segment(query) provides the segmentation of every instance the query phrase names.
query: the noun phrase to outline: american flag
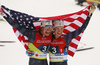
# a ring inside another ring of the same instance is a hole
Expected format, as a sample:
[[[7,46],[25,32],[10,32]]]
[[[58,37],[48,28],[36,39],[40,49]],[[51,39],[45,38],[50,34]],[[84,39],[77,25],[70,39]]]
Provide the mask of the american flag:
[[[3,15],[6,16],[10,16],[14,21],[19,23],[19,25],[25,27],[27,29],[33,30],[34,31],[40,28],[41,22],[41,20],[52,20],[63,19],[64,21],[64,29],[63,34],[66,34],[74,31],[81,27],[85,21],[87,17],[89,12],[89,7],[91,6],[88,6],[85,8],[77,12],[71,14],[67,14],[58,16],[46,17],[36,17],[23,13],[19,12],[9,9],[2,5],[2,9],[3,9],[5,14]],[[74,56],[76,50],[78,46],[80,40],[84,31],[75,38],[71,40],[68,50],[68,54],[71,56]],[[16,35],[18,39],[24,46],[27,51],[28,48],[28,44],[29,42],[27,37],[22,34],[17,30],[14,28],[13,29],[13,30]]]

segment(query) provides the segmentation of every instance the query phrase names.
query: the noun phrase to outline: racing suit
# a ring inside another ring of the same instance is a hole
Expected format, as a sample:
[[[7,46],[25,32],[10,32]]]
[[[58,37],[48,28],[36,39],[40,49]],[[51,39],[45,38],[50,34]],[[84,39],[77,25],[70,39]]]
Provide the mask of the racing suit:
[[[86,21],[85,21],[81,27],[74,31],[66,34],[67,35],[62,35],[62,36],[56,39],[55,38],[54,34],[53,36],[50,47],[49,51],[50,57],[50,65],[67,65],[68,57],[68,48],[70,44],[69,44],[73,38],[77,37],[80,33],[84,31],[89,22],[90,18],[91,17],[87,17]]]
[[[26,36],[27,37],[29,42],[28,45],[28,49],[29,51],[33,51],[34,53],[31,57],[30,55],[29,65],[34,65],[32,64],[37,65],[47,65],[47,58],[46,60],[47,56],[48,55],[46,55],[50,46],[51,40],[51,34],[48,36],[43,36],[40,31],[34,31],[30,29],[25,28],[25,27],[20,25],[18,21],[17,23],[17,20],[12,20],[15,19],[10,16],[12,16],[11,13],[16,12],[12,10],[11,9],[9,14],[9,11],[9,9],[4,7],[3,5],[2,8],[7,10],[8,12],[8,13],[5,13],[4,11],[4,16],[3,16],[9,24],[17,30],[22,34]],[[33,18],[35,21],[40,20],[36,17],[33,17]],[[28,16],[31,17],[29,15],[23,14],[28,17]],[[32,28],[35,29],[35,27]],[[18,13],[21,14],[23,13]],[[16,19],[16,16],[15,17]]]

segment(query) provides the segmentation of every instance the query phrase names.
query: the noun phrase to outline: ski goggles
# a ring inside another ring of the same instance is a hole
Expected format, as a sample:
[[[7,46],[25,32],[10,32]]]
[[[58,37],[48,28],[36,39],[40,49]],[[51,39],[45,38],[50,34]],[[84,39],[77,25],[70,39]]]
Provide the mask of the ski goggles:
[[[45,29],[49,29],[48,28],[52,29],[52,26],[44,26]]]

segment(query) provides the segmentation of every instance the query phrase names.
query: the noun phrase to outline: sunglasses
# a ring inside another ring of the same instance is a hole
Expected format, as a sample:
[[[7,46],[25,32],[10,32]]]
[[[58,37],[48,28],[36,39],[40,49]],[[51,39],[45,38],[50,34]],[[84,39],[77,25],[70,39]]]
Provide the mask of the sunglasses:
[[[48,28],[52,29],[52,26],[44,26],[45,29],[49,29]]]

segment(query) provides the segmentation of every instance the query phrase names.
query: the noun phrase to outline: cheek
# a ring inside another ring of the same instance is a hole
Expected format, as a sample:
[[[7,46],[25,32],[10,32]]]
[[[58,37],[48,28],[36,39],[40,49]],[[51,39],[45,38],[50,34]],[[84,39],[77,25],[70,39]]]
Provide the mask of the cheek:
[[[58,30],[55,30],[54,33],[57,34]]]

